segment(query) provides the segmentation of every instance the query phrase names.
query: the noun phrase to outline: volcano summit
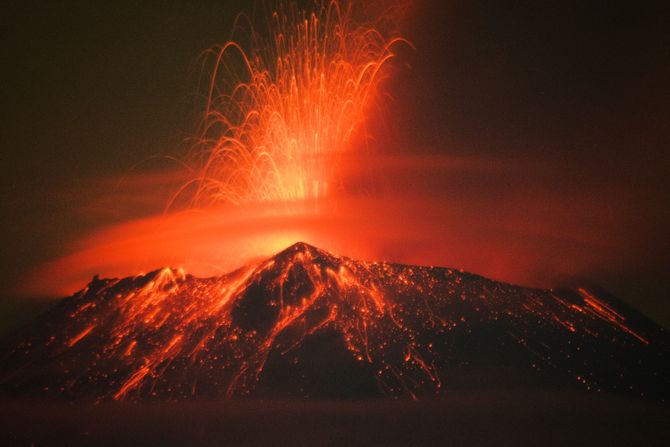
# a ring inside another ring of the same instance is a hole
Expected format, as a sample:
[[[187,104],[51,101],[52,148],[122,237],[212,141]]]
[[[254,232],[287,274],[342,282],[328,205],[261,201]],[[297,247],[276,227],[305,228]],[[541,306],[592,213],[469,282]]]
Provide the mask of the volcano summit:
[[[497,386],[509,380],[510,370],[517,381],[618,392],[668,401],[668,332],[611,297],[582,288],[574,290],[540,290],[509,285],[453,269],[364,262],[334,255],[300,242],[269,259],[219,277],[197,278],[169,268],[125,279],[93,279],[87,287],[59,303],[9,342],[2,357],[2,390],[4,394],[92,399],[140,400],[150,398],[174,400],[196,397],[263,397],[361,398],[377,396],[416,397],[446,393],[451,389],[470,385],[477,372],[485,372],[477,386]]]

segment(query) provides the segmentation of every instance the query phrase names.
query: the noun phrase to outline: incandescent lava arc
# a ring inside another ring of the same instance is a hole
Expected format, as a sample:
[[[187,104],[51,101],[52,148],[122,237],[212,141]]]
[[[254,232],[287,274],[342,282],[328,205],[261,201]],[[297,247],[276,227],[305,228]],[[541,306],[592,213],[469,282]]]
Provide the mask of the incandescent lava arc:
[[[240,205],[262,202],[290,203],[307,200],[315,202],[330,195],[341,180],[340,157],[357,145],[356,137],[364,133],[362,126],[376,94],[383,68],[394,56],[394,48],[404,39],[387,37],[374,26],[359,23],[352,19],[352,2],[311,0],[302,8],[295,2],[278,2],[273,12],[259,24],[244,15],[239,16],[231,41],[208,52],[211,68],[201,132],[191,160],[186,160],[196,175],[182,187],[176,196],[192,192],[192,201],[197,207],[221,203]]]
[[[420,397],[449,393],[466,371],[511,369],[540,382],[646,396],[665,402],[669,383],[667,371],[668,335],[663,329],[613,299],[586,289],[558,291],[525,288],[446,268],[363,262],[332,254],[300,242],[273,257],[219,277],[199,278],[168,268],[125,279],[94,279],[86,288],[64,300],[17,336],[3,355],[1,384],[4,394],[93,399],[140,400],[153,398],[178,400],[199,397],[291,397],[360,398],[373,396]]]

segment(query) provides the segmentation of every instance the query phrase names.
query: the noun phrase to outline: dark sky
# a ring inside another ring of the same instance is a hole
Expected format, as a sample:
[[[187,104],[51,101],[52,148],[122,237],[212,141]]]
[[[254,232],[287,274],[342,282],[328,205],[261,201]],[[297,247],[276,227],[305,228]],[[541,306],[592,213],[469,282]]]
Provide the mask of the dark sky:
[[[615,206],[621,190],[640,204],[624,211],[647,223],[641,229],[637,268],[591,272],[597,280],[663,323],[670,322],[668,255],[670,147],[670,44],[667,8],[661,2],[577,1],[414,1],[399,27],[417,49],[402,53],[403,66],[387,86],[394,99],[388,119],[395,130],[390,144],[394,151],[462,154],[482,158],[525,159],[562,166],[551,174],[564,179],[567,186],[590,195],[589,185],[618,185],[601,199]],[[62,245],[101,222],[74,212],[91,178],[120,175],[154,154],[183,153],[196,123],[198,55],[211,45],[225,41],[234,15],[245,1],[59,2],[17,2],[3,7],[1,30],[3,61],[1,88],[4,108],[0,160],[0,244],[0,288],[10,290],[24,270],[61,254]]]
[[[664,2],[603,1],[432,1],[417,2],[407,35],[417,47],[412,70],[390,88],[397,100],[407,148],[424,145],[430,151],[442,148],[450,152],[544,162],[553,166],[546,174],[559,180],[548,182],[548,188],[561,195],[592,200],[614,210],[621,205],[619,216],[634,226],[627,237],[639,243],[632,266],[594,271],[585,274],[666,324],[670,324],[670,182],[670,16]],[[615,220],[606,224],[613,227],[626,225]]]

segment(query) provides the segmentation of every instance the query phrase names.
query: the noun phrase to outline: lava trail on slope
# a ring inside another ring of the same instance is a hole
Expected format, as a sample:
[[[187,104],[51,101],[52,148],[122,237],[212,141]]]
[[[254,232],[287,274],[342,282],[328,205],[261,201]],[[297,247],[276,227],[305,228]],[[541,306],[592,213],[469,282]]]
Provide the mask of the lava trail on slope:
[[[559,291],[522,288],[452,269],[357,261],[332,254],[300,242],[260,264],[247,266],[224,276],[200,279],[170,268],[123,279],[93,279],[87,287],[58,304],[7,342],[2,355],[0,383],[2,394],[90,399],[137,400],[151,398],[174,400],[195,397],[263,397],[363,398],[376,396],[417,397],[446,393],[466,371],[506,368],[524,372],[543,383],[625,393],[668,401],[668,332],[610,297],[585,289]]]

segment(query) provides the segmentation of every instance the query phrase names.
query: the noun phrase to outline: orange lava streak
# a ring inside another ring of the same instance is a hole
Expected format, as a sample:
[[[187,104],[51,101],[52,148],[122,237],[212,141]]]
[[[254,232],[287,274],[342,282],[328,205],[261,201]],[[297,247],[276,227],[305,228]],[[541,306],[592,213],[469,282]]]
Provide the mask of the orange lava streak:
[[[612,309],[603,302],[595,297],[592,293],[583,288],[579,288],[578,291],[583,298],[585,302],[589,307],[597,316],[614,324],[622,330],[626,332],[645,344],[649,344],[648,340],[641,336],[624,324],[624,317]]]
[[[133,374],[122,386],[119,390],[114,396],[114,399],[118,400],[123,398],[127,393],[131,389],[137,386],[145,377],[151,371],[149,367],[145,365]]]
[[[72,347],[73,346],[80,341],[90,333],[95,327],[95,325],[91,325],[87,327],[84,330],[79,333],[68,342],[68,347]]]

